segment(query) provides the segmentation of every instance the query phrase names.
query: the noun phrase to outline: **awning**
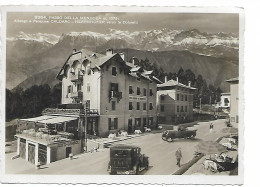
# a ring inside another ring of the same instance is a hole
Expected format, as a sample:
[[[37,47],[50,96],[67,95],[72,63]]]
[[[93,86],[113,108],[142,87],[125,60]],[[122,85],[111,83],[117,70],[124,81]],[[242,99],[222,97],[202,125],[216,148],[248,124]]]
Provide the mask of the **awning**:
[[[49,119],[54,118],[57,116],[53,116],[43,115],[44,116],[35,117],[35,118],[21,119],[19,120],[31,122],[36,122]]]
[[[40,123],[49,124],[55,124],[62,123],[70,121],[76,120],[79,118],[73,117],[58,116],[54,116],[56,117],[48,119],[40,121],[39,121]]]

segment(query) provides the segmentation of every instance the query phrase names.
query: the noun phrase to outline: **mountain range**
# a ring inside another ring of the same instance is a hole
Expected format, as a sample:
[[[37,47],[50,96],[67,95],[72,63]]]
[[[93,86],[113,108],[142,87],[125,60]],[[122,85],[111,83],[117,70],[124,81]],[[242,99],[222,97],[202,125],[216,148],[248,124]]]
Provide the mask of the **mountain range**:
[[[59,36],[52,34],[41,33],[33,34],[28,34],[21,32],[16,36],[11,38],[7,38],[7,54],[6,87],[12,89],[18,85],[24,88],[27,88],[34,84],[42,84],[47,83],[52,86],[56,83],[55,76],[60,68],[71,53],[73,48],[79,49],[84,48],[98,52],[103,52],[108,48],[114,48],[116,51],[125,53],[128,60],[134,56],[140,59],[148,58],[150,62],[155,63],[167,72],[177,72],[181,66],[184,69],[191,69],[196,75],[200,74],[206,79],[208,84],[219,86],[224,90],[228,90],[228,84],[225,84],[225,80],[234,77],[238,76],[238,60],[239,40],[237,35],[232,33],[221,33],[213,34],[201,32],[195,29],[183,31],[167,29],[144,31],[137,31],[133,32],[108,29],[105,34],[101,33],[87,31],[85,32],[72,32]]]

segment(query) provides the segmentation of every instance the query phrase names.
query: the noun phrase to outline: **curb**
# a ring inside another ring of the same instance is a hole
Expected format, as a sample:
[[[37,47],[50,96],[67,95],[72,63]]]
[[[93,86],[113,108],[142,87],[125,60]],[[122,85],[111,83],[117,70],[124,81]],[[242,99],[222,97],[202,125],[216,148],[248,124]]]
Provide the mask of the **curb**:
[[[195,157],[187,163],[175,172],[171,175],[180,175],[184,174],[187,170],[197,162],[204,156],[206,155],[202,154],[197,157]],[[218,137],[215,141],[219,143],[223,138],[223,135],[222,137]]]
[[[195,157],[187,163],[174,173],[171,175],[181,175],[185,173],[189,168],[201,159],[204,155],[205,154],[202,154],[197,157]]]

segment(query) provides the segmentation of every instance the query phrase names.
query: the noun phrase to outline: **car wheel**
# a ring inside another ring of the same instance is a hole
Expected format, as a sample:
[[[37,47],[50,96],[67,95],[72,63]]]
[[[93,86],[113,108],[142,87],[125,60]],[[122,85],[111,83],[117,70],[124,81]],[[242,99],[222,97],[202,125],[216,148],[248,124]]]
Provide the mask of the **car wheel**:
[[[134,174],[139,175],[139,165],[137,165],[136,168],[136,173]]]
[[[196,137],[193,135],[192,135],[188,138],[193,139]]]
[[[116,171],[112,170],[111,169],[110,175],[116,175],[117,174]]]
[[[145,170],[148,170],[149,166],[149,162],[148,160],[145,166]]]
[[[172,142],[174,140],[170,137],[168,137],[167,140],[167,142]]]

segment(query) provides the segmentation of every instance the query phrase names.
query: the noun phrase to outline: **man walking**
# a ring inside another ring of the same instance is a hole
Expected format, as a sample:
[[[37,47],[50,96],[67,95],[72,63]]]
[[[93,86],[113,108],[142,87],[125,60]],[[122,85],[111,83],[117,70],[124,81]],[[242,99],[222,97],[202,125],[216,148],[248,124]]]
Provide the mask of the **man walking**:
[[[178,149],[175,154],[177,160],[177,164],[175,165],[178,165],[180,168],[180,162],[182,157],[181,148],[178,148]]]

